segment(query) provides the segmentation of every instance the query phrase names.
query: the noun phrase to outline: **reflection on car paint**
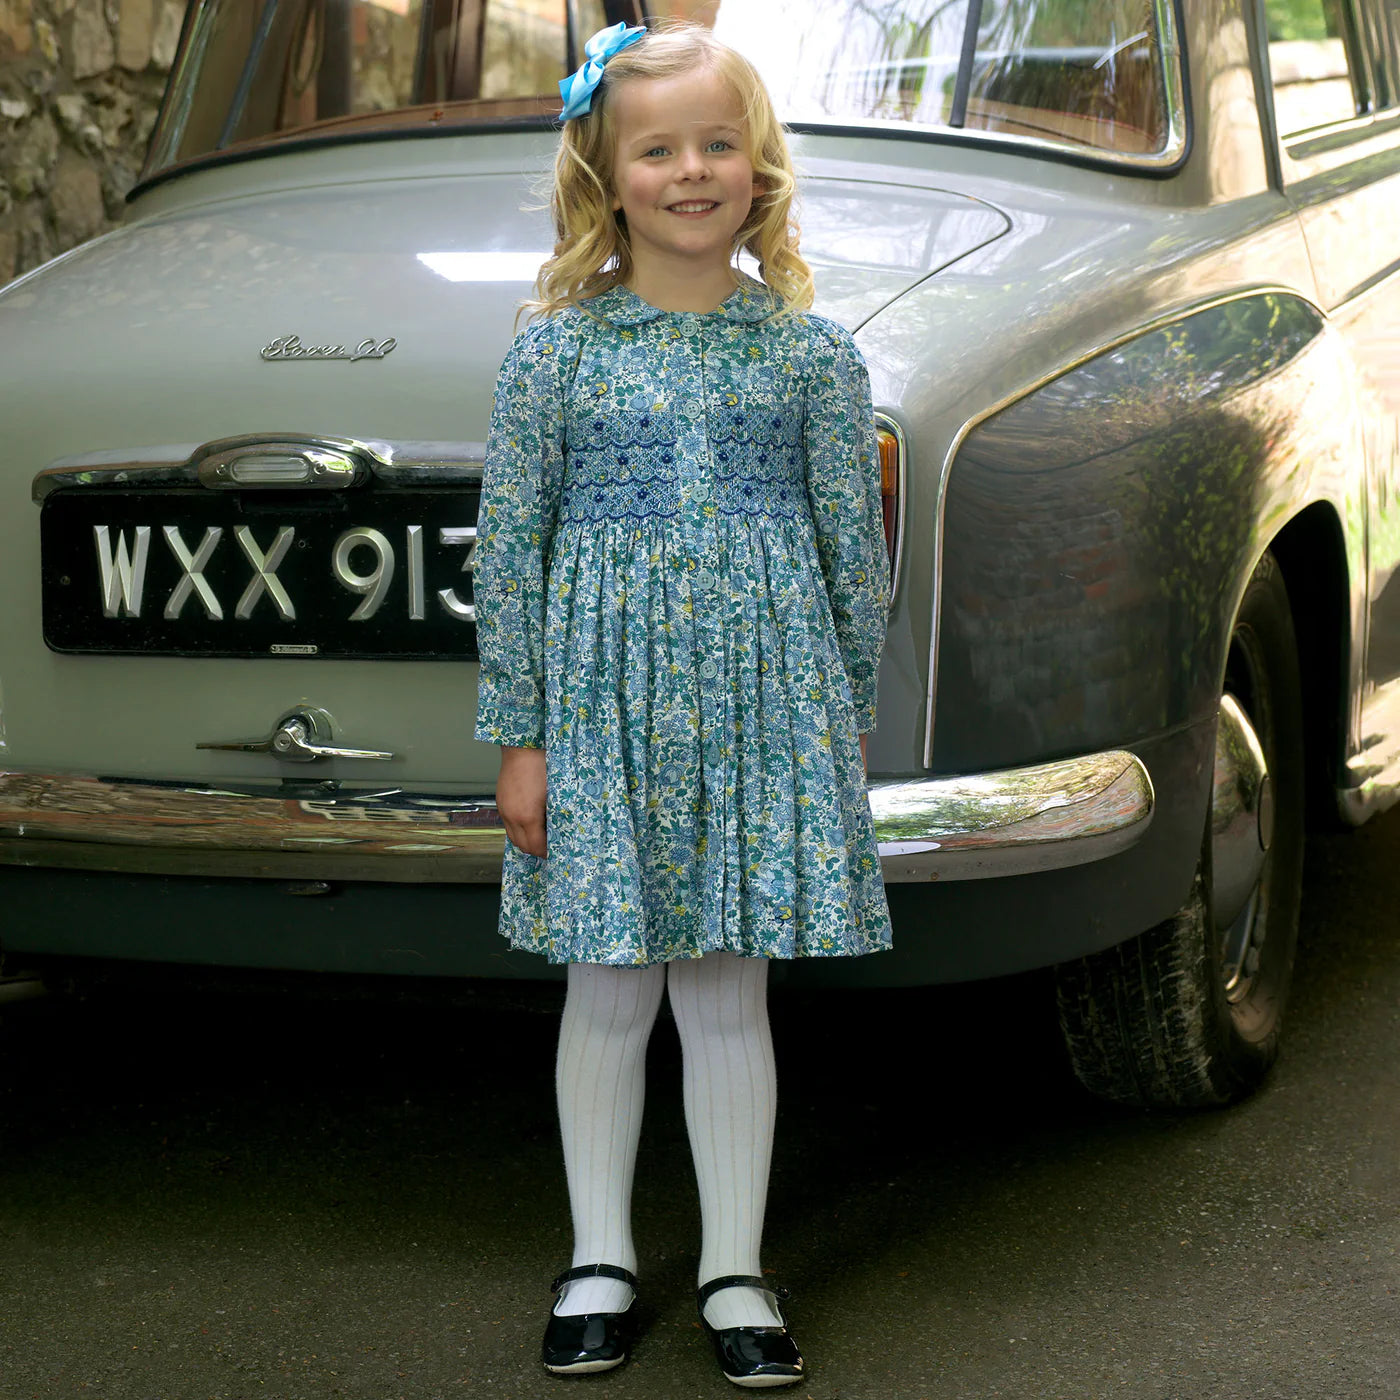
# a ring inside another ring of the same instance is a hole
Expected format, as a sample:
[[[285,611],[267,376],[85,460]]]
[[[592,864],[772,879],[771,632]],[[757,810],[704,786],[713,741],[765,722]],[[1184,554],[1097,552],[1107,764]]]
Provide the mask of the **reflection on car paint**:
[[[1127,733],[1153,732],[1198,720],[1214,709],[1222,664],[1221,635],[1235,602],[1220,586],[1248,569],[1275,508],[1344,477],[1349,467],[1332,423],[1309,410],[1345,394],[1345,364],[1317,309],[1293,295],[1266,293],[1229,300],[1130,340],[1042,387],[979,425],[966,439],[951,471],[945,513],[934,768],[1000,766],[1029,761],[1051,744],[1092,751]]]

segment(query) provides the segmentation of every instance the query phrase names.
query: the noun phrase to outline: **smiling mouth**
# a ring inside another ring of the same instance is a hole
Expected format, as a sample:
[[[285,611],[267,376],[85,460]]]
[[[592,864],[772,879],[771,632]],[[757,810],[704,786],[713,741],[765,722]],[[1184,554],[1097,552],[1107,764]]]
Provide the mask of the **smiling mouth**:
[[[684,214],[691,214],[706,213],[719,206],[717,201],[686,201],[668,206],[668,212]]]

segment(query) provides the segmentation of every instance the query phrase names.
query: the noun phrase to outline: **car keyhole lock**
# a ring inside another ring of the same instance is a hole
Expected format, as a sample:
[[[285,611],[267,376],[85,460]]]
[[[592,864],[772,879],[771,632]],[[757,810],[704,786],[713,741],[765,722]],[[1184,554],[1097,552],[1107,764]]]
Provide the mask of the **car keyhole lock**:
[[[306,762],[314,760],[318,756],[315,744],[308,744],[311,734],[305,717],[299,714],[286,717],[279,724],[272,737],[271,749],[276,757],[290,761]]]

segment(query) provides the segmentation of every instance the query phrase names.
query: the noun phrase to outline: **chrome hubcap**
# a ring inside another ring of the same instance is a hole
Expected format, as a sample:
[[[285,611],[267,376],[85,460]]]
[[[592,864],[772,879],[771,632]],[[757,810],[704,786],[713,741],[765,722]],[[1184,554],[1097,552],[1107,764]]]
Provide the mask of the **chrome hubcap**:
[[[1232,695],[1222,696],[1215,751],[1212,808],[1212,903],[1216,931],[1221,940],[1226,993],[1233,1002],[1243,999],[1258,968],[1264,934],[1262,878],[1273,834],[1274,800],[1264,751],[1250,719]]]

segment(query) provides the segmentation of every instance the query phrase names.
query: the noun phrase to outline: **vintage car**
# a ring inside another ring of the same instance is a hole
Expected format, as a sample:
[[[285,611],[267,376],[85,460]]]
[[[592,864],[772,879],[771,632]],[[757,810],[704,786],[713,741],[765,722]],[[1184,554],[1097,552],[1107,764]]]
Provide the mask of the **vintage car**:
[[[544,977],[544,962],[509,952],[494,931],[503,836],[492,805],[497,751],[473,742],[473,528],[494,375],[552,235],[538,192],[556,140],[557,86],[596,27],[668,16],[699,18],[760,65],[791,128],[803,180],[803,247],[818,272],[818,309],[851,328],[870,366],[880,431],[893,595],[870,780],[898,946],[881,957],[784,964],[789,985],[920,985],[1054,966],[1063,1034],[1078,1075],[1095,1091],[1130,1103],[1224,1103],[1256,1085],[1275,1056],[1293,966],[1305,824],[1367,819],[1400,793],[1400,58],[1393,10],[1378,0],[680,0],[194,0],[126,225],[21,278],[0,293],[0,421],[4,421],[0,798],[4,967],[73,970],[96,960],[459,977]]]

